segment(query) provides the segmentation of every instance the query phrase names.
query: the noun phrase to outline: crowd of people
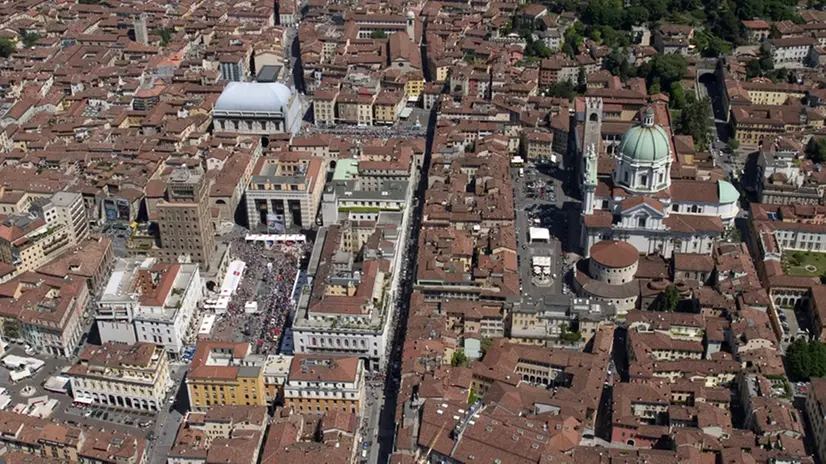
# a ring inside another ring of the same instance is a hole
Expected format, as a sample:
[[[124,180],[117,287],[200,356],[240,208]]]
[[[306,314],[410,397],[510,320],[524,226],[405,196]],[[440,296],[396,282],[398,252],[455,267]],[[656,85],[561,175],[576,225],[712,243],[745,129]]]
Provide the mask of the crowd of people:
[[[245,265],[244,273],[241,281],[227,308],[227,312],[218,318],[214,333],[217,338],[239,341],[250,341],[254,346],[254,351],[258,354],[276,354],[293,306],[293,288],[303,257],[311,251],[312,245],[308,243],[272,244],[264,242],[248,242],[244,236],[238,236],[231,241],[230,248],[233,258],[243,261]],[[257,303],[257,309],[247,312],[247,303]]]
[[[348,127],[339,125],[326,127],[311,125],[306,126],[302,130],[302,134],[307,136],[319,134],[326,134],[335,136],[352,137],[363,139],[370,138],[374,139],[378,138],[385,139],[391,138],[400,139],[417,139],[423,137],[426,132],[427,121],[420,121],[418,127],[414,125],[402,125],[398,124],[394,126],[384,127],[378,126],[366,127]]]

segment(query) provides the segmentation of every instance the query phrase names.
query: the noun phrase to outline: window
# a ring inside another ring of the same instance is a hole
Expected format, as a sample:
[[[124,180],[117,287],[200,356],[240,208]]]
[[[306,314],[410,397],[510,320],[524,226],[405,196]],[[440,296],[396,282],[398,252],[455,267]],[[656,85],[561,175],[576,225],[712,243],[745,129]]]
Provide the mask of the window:
[[[641,174],[640,183],[644,186],[648,186],[648,176],[644,174],[642,176]]]
[[[647,221],[647,217],[645,216],[640,216],[637,218],[638,226],[639,227],[645,228],[646,226]]]

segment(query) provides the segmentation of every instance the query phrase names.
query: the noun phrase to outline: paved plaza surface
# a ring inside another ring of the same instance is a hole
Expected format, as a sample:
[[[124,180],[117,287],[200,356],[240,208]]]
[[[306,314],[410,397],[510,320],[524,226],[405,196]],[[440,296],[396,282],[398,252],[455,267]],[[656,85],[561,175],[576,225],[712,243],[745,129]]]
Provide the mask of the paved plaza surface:
[[[7,368],[0,366],[0,387],[5,388],[12,400],[6,409],[10,410],[18,403],[26,404],[29,399],[46,396],[59,402],[51,415],[51,419],[63,424],[91,429],[119,432],[150,439],[152,462],[159,464],[165,462],[183,414],[179,410],[184,405],[186,393],[182,384],[188,365],[181,363],[171,363],[170,372],[174,385],[169,396],[176,399],[176,408],[171,410],[169,401],[160,412],[131,410],[104,405],[91,405],[85,406],[74,403],[71,395],[47,391],[43,386],[50,376],[59,375],[61,371],[72,364],[69,360],[40,355],[28,356],[22,346],[9,345],[6,353],[23,357],[33,357],[44,361],[44,366],[31,377],[17,382],[12,382]],[[34,393],[30,394],[23,389],[34,388]]]

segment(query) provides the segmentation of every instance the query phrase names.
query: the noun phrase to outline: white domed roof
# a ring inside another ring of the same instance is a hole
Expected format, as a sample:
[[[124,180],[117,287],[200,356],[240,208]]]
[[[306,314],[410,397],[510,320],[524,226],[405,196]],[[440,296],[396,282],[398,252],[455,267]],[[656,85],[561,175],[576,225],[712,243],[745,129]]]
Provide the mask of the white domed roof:
[[[215,109],[223,111],[254,112],[265,112],[280,111],[289,105],[292,93],[288,87],[280,83],[235,82],[230,82],[225,88],[216,102]]]

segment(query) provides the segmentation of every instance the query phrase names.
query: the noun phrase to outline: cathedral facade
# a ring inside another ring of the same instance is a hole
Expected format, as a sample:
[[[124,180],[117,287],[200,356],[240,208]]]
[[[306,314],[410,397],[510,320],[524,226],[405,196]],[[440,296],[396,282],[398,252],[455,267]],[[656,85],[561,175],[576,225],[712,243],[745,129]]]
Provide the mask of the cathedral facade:
[[[599,172],[601,145],[602,102],[601,98],[586,98],[585,126],[582,146],[583,162],[581,181],[583,225],[581,238],[585,256],[589,258],[591,248],[600,241],[613,240],[631,243],[642,255],[659,254],[669,259],[674,252],[709,254],[714,243],[733,222],[739,211],[739,193],[733,185],[724,180],[672,179],[671,170],[674,159],[673,141],[669,132],[655,121],[655,111],[650,107],[646,108],[639,122],[625,132],[619,144],[611,155],[603,155],[602,160],[614,161],[615,165],[612,173]]]

